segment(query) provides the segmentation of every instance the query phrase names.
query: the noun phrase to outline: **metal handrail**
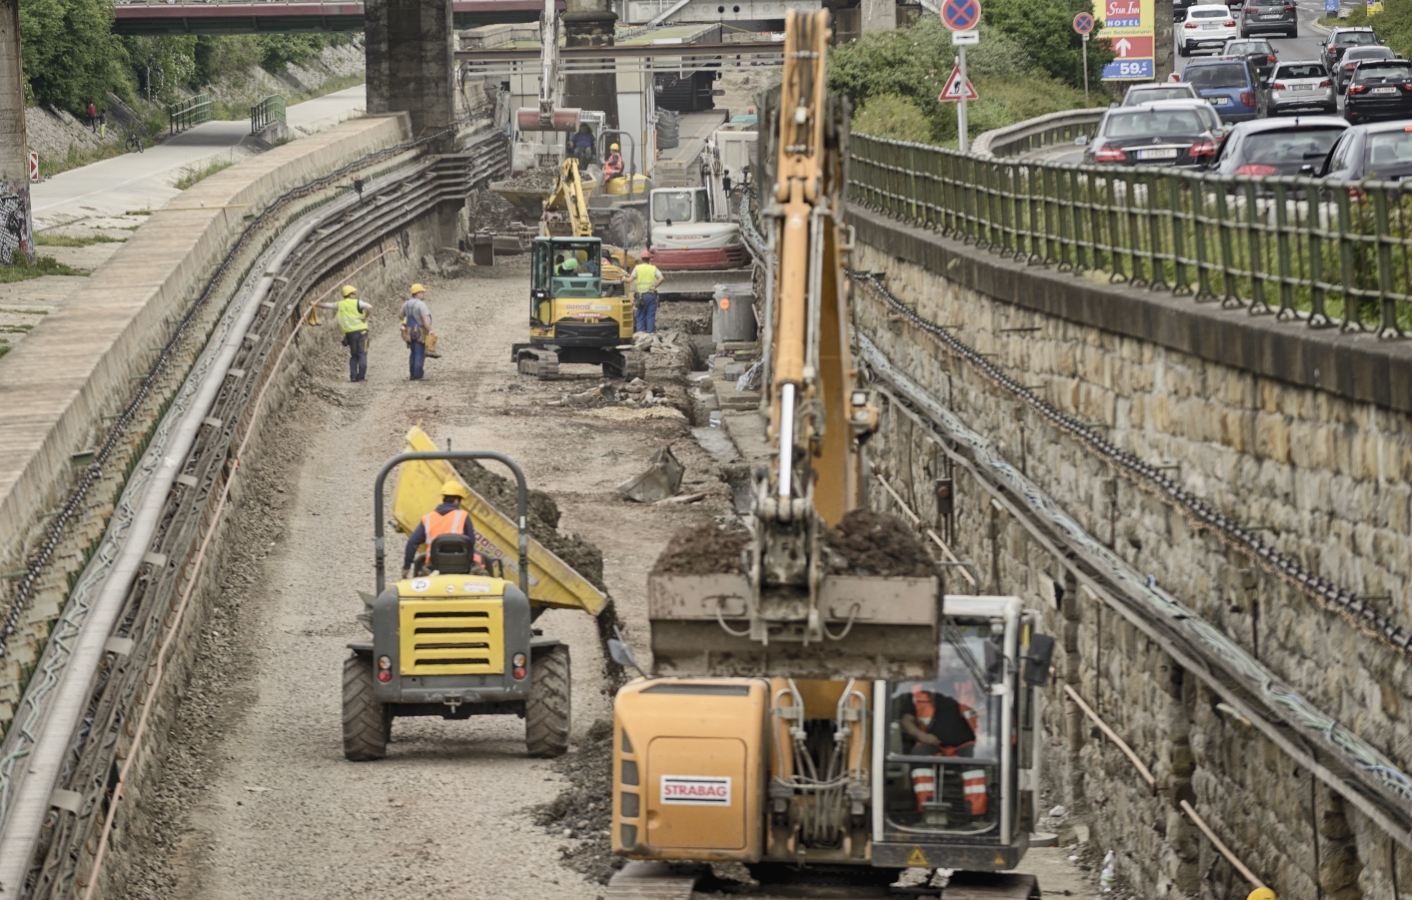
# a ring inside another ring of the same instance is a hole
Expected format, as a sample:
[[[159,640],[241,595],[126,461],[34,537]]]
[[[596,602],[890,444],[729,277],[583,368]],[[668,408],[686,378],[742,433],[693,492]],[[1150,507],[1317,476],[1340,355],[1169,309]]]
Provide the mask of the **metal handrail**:
[[[170,134],[177,134],[199,124],[209,121],[212,117],[212,104],[208,94],[202,93],[168,106],[169,126]]]
[[[1014,157],[1039,148],[1059,144],[1070,144],[1081,135],[1092,137],[1100,120],[1108,110],[1104,108],[1066,110],[1039,116],[1008,126],[986,132],[977,137],[971,147],[971,154],[983,157]]]
[[[251,134],[257,134],[273,122],[277,121],[287,125],[286,110],[286,98],[279,95],[271,95],[250,108]]]
[[[1111,282],[1165,291],[1310,326],[1373,332],[1388,339],[1412,329],[1412,192],[1402,183],[1379,181],[1353,183],[1307,177],[1228,176],[1171,168],[1093,166],[973,157],[945,148],[856,134],[850,138],[850,201],[1027,263],[1056,267],[1061,271],[1106,273]]]

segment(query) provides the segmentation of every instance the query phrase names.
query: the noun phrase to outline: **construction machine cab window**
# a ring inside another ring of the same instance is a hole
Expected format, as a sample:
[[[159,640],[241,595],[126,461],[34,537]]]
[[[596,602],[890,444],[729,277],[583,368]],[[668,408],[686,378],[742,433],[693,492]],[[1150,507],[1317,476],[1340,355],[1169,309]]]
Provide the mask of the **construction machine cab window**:
[[[674,223],[700,221],[710,221],[710,214],[705,190],[660,191],[653,192],[652,203],[652,217],[655,222]]]
[[[534,245],[532,264],[532,294],[536,296],[543,290],[548,298],[598,298],[601,294],[601,267],[602,246],[598,239],[550,239],[538,239]]]
[[[996,828],[999,804],[993,799],[998,785],[1000,698],[989,689],[992,682],[1003,681],[1003,649],[988,624],[963,625],[941,644],[936,678],[930,681],[891,683],[888,691],[885,804],[889,827],[904,831],[971,834]]]

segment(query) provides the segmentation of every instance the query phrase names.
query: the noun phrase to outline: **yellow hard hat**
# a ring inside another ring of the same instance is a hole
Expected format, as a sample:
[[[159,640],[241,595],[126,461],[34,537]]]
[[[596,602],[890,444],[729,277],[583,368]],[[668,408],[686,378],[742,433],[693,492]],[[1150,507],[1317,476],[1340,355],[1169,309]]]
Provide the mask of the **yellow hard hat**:
[[[356,288],[351,285],[345,285],[342,289],[342,296],[346,298],[356,293]]]
[[[464,499],[469,497],[469,493],[465,487],[456,479],[449,479],[442,486],[441,493],[442,497],[453,496]]]
[[[616,143],[612,143],[610,146],[610,150],[615,151],[619,150],[619,145]]]
[[[1254,890],[1247,896],[1247,900],[1277,900],[1276,895],[1273,890],[1267,887],[1259,887]]]
[[[412,285],[410,289],[410,293],[414,295],[420,293],[425,293],[425,288],[421,283],[417,283]]]

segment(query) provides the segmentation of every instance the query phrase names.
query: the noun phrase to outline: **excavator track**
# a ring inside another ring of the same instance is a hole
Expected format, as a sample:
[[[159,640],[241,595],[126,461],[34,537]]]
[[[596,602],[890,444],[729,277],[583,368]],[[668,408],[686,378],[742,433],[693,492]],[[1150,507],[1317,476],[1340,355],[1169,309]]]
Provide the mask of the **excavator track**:
[[[607,887],[605,900],[689,900],[696,884],[704,872],[700,866],[676,866],[664,861],[645,861],[635,860],[629,862],[613,876]]]
[[[559,362],[557,354],[550,351],[537,350],[522,353],[517,361],[518,373],[535,377],[541,380],[547,380],[557,378],[559,371]]]

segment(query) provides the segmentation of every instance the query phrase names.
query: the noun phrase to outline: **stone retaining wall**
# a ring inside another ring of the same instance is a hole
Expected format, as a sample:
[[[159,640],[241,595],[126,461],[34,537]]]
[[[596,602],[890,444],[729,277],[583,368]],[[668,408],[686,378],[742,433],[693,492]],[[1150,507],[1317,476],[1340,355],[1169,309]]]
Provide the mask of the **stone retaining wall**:
[[[1182,484],[1238,522],[1263,527],[1269,544],[1339,584],[1365,594],[1392,594],[1383,608],[1396,622],[1407,623],[1412,555],[1412,414],[1368,399],[1393,395],[1356,374],[1365,366],[1386,374],[1388,366],[1358,359],[1363,350],[1384,360],[1406,351],[1367,339],[1313,333],[1173,298],[1118,288],[1008,261],[866,213],[856,213],[859,242],[852,266],[885,274],[889,291],[1005,369],[1055,407],[1101,428],[1115,445],[1171,470]],[[1054,799],[1085,816],[1100,847],[1118,849],[1118,869],[1141,897],[1244,898],[1249,888],[1176,807],[1190,801],[1237,854],[1285,900],[1337,897],[1392,897],[1389,839],[1219,703],[1219,699],[1111,610],[1064,580],[1055,562],[971,480],[958,474],[954,544],[958,556],[978,564],[985,592],[1014,593],[1045,613],[1046,628],[1061,641],[1044,721],[1052,750],[1046,778]],[[996,445],[1094,537],[1241,643],[1246,650],[1406,769],[1412,767],[1412,734],[1402,700],[1412,688],[1407,658],[1265,574],[1047,423],[859,289],[855,303],[858,326],[900,367]],[[928,522],[937,522],[932,480],[947,473],[942,454],[907,418],[892,412],[871,451],[877,467]],[[1285,343],[1322,342],[1302,358],[1337,359],[1338,371],[1311,367],[1312,383],[1274,377],[1272,369],[1292,370],[1295,359],[1269,359],[1278,342],[1265,342],[1266,366],[1241,364],[1272,328],[1290,329]],[[1071,684],[1158,776],[1157,797],[1061,692]]]

